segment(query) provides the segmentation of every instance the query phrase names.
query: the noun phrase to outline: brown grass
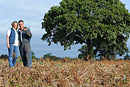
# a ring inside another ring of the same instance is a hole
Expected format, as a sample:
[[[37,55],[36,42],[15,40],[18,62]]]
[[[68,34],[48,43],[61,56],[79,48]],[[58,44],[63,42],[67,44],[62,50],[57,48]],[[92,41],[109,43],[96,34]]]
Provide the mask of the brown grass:
[[[9,68],[8,65],[8,61],[6,60],[0,60],[1,61],[0,66],[0,86],[13,87],[129,87],[130,85],[130,61],[127,60],[127,61],[122,60],[114,61],[113,60],[109,61],[105,60],[93,62],[76,59],[77,60],[72,60],[64,59],[56,61],[51,60],[49,59],[45,59],[47,60],[40,59],[39,61],[35,60],[33,61],[33,65],[32,69],[30,69],[24,68],[22,62],[21,63],[17,63],[15,68]]]

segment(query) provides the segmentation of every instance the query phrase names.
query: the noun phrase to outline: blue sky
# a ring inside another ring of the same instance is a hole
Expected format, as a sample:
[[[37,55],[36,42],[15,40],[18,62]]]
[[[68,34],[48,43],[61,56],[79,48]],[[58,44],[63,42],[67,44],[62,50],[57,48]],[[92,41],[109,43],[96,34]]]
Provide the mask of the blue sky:
[[[35,53],[36,57],[39,57],[45,55],[43,54],[51,53],[56,56],[63,57],[77,57],[80,52],[76,51],[82,46],[80,45],[78,45],[72,46],[71,50],[64,51],[63,49],[64,48],[59,45],[52,44],[51,46],[48,46],[47,42],[40,39],[45,32],[41,27],[42,27],[41,23],[42,23],[44,15],[52,6],[60,5],[58,4],[62,1],[60,0],[0,0],[0,21],[1,19],[0,24],[0,55],[3,54],[8,54],[7,48],[6,45],[6,33],[7,31],[11,26],[12,21],[17,21],[21,19],[25,21],[25,26],[26,26],[30,27],[33,35],[31,42],[32,51]],[[130,0],[120,0],[127,5],[126,6],[130,13]],[[127,43],[128,47],[129,49],[130,47],[130,38]]]

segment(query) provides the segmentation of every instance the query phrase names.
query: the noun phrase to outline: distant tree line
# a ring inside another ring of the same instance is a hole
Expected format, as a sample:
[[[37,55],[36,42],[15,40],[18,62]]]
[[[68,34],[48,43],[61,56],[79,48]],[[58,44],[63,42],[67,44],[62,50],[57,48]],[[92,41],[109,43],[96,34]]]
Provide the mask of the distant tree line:
[[[54,61],[65,58],[68,59],[74,59],[76,58],[64,57],[58,57],[51,54],[53,53],[48,53],[46,54],[41,58],[45,59],[49,58],[50,60],[54,60]],[[85,53],[86,55],[85,51],[81,50],[79,50],[83,52],[82,53],[81,55],[80,53],[78,58],[81,59],[87,60],[86,57]],[[130,60],[130,55],[127,53],[122,59],[126,60]],[[0,54],[0,58],[3,58],[8,59],[8,55],[6,54],[2,54],[1,56]],[[39,59],[37,58],[36,58],[35,54],[32,50],[32,58],[35,59]],[[94,59],[97,60],[102,60],[102,58],[96,58],[98,59]],[[83,53],[84,53],[84,54],[83,55]],[[88,58],[88,60],[89,60],[89,59]]]
[[[2,54],[0,57],[1,58],[8,58],[8,55],[6,54]]]

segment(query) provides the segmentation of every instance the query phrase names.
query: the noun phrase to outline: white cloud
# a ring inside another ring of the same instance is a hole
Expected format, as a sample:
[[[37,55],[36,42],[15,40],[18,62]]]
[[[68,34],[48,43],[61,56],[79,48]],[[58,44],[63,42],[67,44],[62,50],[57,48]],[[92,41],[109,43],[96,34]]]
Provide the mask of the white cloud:
[[[36,30],[36,29],[33,28],[37,28],[38,31],[39,28],[39,31],[43,29],[40,28],[42,27],[41,23],[45,13],[49,10],[51,6],[58,5],[61,0],[47,0],[49,1],[43,0],[20,0],[22,1],[18,0],[5,0],[7,1],[3,0],[0,0],[0,8],[1,12],[0,17],[1,20],[0,25],[5,25],[1,27],[0,26],[0,31],[4,31],[4,32],[6,31],[2,28],[6,28],[6,29],[12,26],[10,26],[10,25],[12,21],[22,19],[25,21],[25,24],[29,25],[32,29]]]

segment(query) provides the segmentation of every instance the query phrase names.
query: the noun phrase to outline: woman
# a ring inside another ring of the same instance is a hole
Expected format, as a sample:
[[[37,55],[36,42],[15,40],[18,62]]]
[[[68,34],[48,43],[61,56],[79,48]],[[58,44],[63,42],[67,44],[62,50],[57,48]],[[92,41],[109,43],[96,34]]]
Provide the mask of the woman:
[[[19,49],[18,47],[19,43],[18,35],[18,31],[17,28],[18,30],[18,25],[17,21],[13,21],[15,22],[12,22],[11,26],[12,24],[12,28],[9,29],[7,33],[7,46],[9,55],[8,59],[9,65],[9,67],[15,67],[16,61],[18,57]],[[14,53],[15,53],[15,56],[11,55]],[[15,58],[12,58],[13,57]]]

